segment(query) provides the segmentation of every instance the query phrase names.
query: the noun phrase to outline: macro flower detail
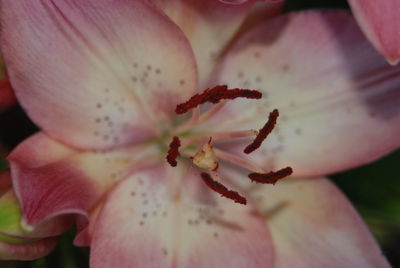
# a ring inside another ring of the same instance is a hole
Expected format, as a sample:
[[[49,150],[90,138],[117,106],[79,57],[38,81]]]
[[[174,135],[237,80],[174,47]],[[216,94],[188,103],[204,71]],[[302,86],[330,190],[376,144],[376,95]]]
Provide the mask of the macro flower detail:
[[[26,230],[20,225],[22,216],[20,207],[11,186],[11,182],[9,172],[4,172],[0,174],[0,228],[1,232],[0,237],[0,259],[13,260],[11,259],[28,260],[36,259],[47,255],[56,246],[57,240],[56,236],[64,232],[71,227],[72,221],[70,217],[63,217],[42,223],[35,228],[30,230]]]
[[[177,127],[180,132],[185,131],[185,138],[190,138],[184,146],[196,146],[193,143],[209,138],[208,142],[201,146],[200,150],[196,154],[190,157],[196,167],[210,171],[211,175],[204,172],[200,174],[203,180],[209,188],[225,197],[231,199],[237,203],[246,204],[246,198],[242,196],[236,191],[228,190],[224,185],[220,183],[218,174],[219,162],[213,147],[210,142],[216,138],[225,142],[230,139],[247,137],[256,134],[254,141],[244,148],[244,153],[248,154],[254,151],[260,147],[262,143],[272,131],[276,124],[279,113],[276,109],[271,112],[268,120],[265,124],[259,131],[251,130],[246,130],[230,132],[208,133],[200,130],[201,135],[196,134],[193,140],[191,136],[189,128],[195,128],[196,124],[203,123],[213,117],[211,116],[222,109],[226,102],[220,103],[221,100],[233,100],[237,98],[258,99],[262,99],[262,93],[256,90],[242,89],[237,88],[233,89],[228,89],[227,85],[220,85],[207,89],[200,94],[196,94],[187,101],[176,106],[175,113],[180,114],[185,113],[192,109],[196,109],[188,123],[182,127]],[[254,171],[247,176],[252,180],[259,183],[274,184],[279,180],[292,174],[292,169],[287,167],[276,172],[258,173],[257,172],[264,172],[262,168],[249,163],[244,159],[218,149],[218,155],[224,159],[239,166]],[[181,141],[178,136],[173,136],[166,158],[167,162],[173,167],[177,166],[176,158],[181,155],[178,148],[181,146]],[[201,114],[198,105],[210,102],[218,105],[208,110],[205,114]],[[179,135],[178,133],[173,135]]]
[[[400,61],[400,23],[398,19],[398,13],[400,9],[400,5],[399,1],[393,0],[389,0],[382,2],[378,2],[371,0],[349,0],[349,3],[360,26],[366,36],[380,53],[392,64],[395,65]]]
[[[314,267],[389,267],[365,225],[344,196],[323,175],[367,163],[399,147],[400,121],[398,82],[400,69],[388,66],[367,42],[349,13],[342,11],[313,11],[288,14],[263,22],[255,28],[240,29],[252,3],[227,7],[218,1],[67,0],[3,1],[1,8],[2,47],[11,82],[20,103],[41,131],[21,143],[8,157],[15,195],[21,206],[23,228],[28,229],[65,216],[74,218],[78,231],[74,245],[91,247],[91,267]],[[182,20],[181,9],[196,15]]]

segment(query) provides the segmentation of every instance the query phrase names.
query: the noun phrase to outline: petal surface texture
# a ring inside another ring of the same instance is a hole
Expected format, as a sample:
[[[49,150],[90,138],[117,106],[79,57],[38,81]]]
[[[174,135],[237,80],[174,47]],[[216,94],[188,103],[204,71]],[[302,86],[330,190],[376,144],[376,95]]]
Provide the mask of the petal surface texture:
[[[260,209],[267,213],[267,223],[273,238],[276,255],[275,267],[279,268],[292,267],[306,268],[319,267],[334,268],[338,267],[347,268],[386,268],[390,267],[365,224],[349,202],[335,186],[325,179],[316,178],[296,181],[291,179],[265,191],[259,192],[259,197],[264,197],[264,201],[260,204]]]
[[[18,0],[3,2],[1,15],[3,37],[2,48],[12,84],[19,100],[31,118],[51,136],[70,145],[81,148],[107,148],[122,144],[142,141],[158,134],[163,123],[168,122],[176,104],[188,98],[196,87],[197,82],[196,67],[193,54],[189,44],[177,26],[147,1],[113,0],[53,0],[39,1]]]
[[[245,157],[249,157],[266,169],[277,169],[291,165],[296,176],[312,176],[321,175],[346,169],[372,161],[400,146],[400,68],[391,66],[373,49],[360,31],[349,13],[342,11],[308,11],[281,16],[261,25],[242,38],[229,52],[221,69],[219,84],[227,83],[232,87],[241,87],[261,90],[264,97],[260,100],[241,100],[229,102],[214,120],[214,124],[206,125],[218,130],[235,129],[259,129],[266,123],[269,113],[277,107],[280,113],[277,126],[259,149]],[[241,155],[247,142],[234,144],[227,144],[226,148]]]
[[[117,150],[85,151],[76,150],[66,146],[50,138],[42,132],[33,136],[22,143],[10,154],[9,158],[12,174],[13,184],[16,195],[22,207],[23,217],[27,225],[35,226],[45,220],[60,215],[75,214],[87,217],[89,212],[93,209],[104,193],[120,179],[127,175],[128,171],[143,163],[151,163],[150,159],[141,160],[135,156],[146,157],[146,152],[141,148],[139,154],[136,149],[128,148]]]
[[[125,180],[114,189],[98,218],[91,247],[91,267],[234,267],[272,267],[272,260],[273,251],[269,233],[264,223],[263,218],[258,215],[251,204],[244,206],[235,203],[231,200],[221,197],[207,188],[197,173],[190,173],[172,174],[177,170],[160,166],[140,172]],[[180,176],[183,184],[176,184],[178,192],[171,191],[170,187]]]
[[[275,254],[274,259],[274,268],[296,267],[301,268],[317,268],[321,267],[328,268],[386,268],[390,267],[366,225],[347,199],[330,181],[324,178],[287,178],[278,182],[275,186],[254,184],[248,188],[247,192],[242,190],[253,202],[258,210],[264,217],[272,236]],[[237,173],[230,172],[229,177],[243,184],[244,178]]]
[[[361,28],[369,39],[379,52],[383,54],[390,63],[397,64],[400,59],[400,22],[399,18],[400,6],[400,2],[396,0],[375,1],[373,0],[349,0],[349,3],[358,22]]]
[[[252,3],[246,3],[242,5],[230,5],[214,0],[153,0],[182,30],[190,41],[196,56],[199,74],[200,88],[204,88],[210,86],[210,78],[214,72],[216,64],[241,25],[249,11]]]

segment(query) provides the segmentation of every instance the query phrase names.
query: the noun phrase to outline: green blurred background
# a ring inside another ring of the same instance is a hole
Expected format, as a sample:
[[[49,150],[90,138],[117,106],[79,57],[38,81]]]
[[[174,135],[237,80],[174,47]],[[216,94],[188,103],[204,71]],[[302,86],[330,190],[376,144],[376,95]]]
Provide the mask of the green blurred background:
[[[376,162],[350,171],[329,176],[342,190],[353,203],[367,223],[382,247],[384,253],[394,267],[400,267],[400,221],[400,176],[398,170],[400,159],[400,149]],[[30,262],[0,262],[0,268],[18,267],[45,268],[51,267],[64,268],[88,267],[88,260],[89,250],[85,248],[77,248],[72,246],[74,232],[72,231],[62,236],[58,246],[54,252],[45,258]],[[11,148],[36,130],[35,126],[30,122],[19,107],[15,107],[0,115],[0,126],[7,126],[7,130],[0,138],[6,144]],[[288,0],[284,11],[289,11],[314,8],[348,8],[347,0]],[[6,163],[0,158],[0,170],[6,169]]]

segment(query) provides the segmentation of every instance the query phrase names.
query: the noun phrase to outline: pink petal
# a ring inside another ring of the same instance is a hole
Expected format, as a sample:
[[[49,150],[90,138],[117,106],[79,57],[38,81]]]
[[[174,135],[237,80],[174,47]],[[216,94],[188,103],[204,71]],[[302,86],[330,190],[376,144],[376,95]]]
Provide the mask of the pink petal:
[[[241,190],[255,205],[258,210],[264,215],[266,225],[270,231],[274,242],[275,262],[274,268],[285,268],[289,267],[304,268],[316,267],[333,268],[379,268],[388,267],[387,262],[367,227],[345,196],[328,180],[324,178],[286,178],[279,181],[275,186],[269,185],[254,184],[250,186],[246,176],[231,169],[223,173],[248,191]]]
[[[102,199],[97,205],[90,213],[88,217],[77,217],[76,223],[77,227],[77,234],[73,242],[75,246],[83,247],[87,247],[90,246],[95,225],[99,214],[104,205],[104,201]]]
[[[234,5],[227,5],[217,0],[204,0],[200,1],[196,0],[152,0],[181,28],[189,40],[195,53],[197,62],[201,89],[208,87],[211,83],[210,79],[215,71],[215,66],[226,48],[240,27],[250,9],[252,3],[247,3],[238,6]]]
[[[31,230],[25,230],[21,224],[21,210],[15,195],[11,189],[3,194],[0,195],[0,234],[5,235],[11,237],[22,239],[33,238],[41,238],[59,235],[64,232],[72,226],[72,218],[65,216],[50,220],[42,223]]]
[[[249,267],[272,267],[272,260],[273,251],[269,232],[265,227],[264,223],[251,204],[245,206],[237,204],[230,200],[221,197],[207,188],[196,172],[188,171],[186,167],[182,169],[158,166],[138,173],[123,181],[116,187],[108,198],[95,226],[93,241],[91,247],[91,267]]]
[[[277,127],[259,149],[249,155],[245,155],[266,169],[276,169],[291,166],[296,176],[325,174],[354,167],[375,160],[400,146],[400,69],[389,66],[375,51],[363,37],[351,15],[343,11],[310,11],[286,15],[263,24],[246,35],[228,54],[220,74],[220,83],[227,83],[232,87],[241,87],[259,89],[265,94],[261,101],[232,101],[215,121],[215,128],[225,131],[239,129],[259,129],[266,123],[269,112],[276,108],[280,111]],[[245,140],[236,144],[227,143],[227,149],[241,154],[250,140]]]
[[[277,183],[275,187],[258,188],[253,194],[254,199],[259,200],[258,206],[265,214],[267,223],[273,238],[275,250],[275,268],[293,267],[302,268],[316,267],[333,268],[341,267],[356,268],[377,268],[390,267],[365,224],[349,202],[337,188],[327,180],[323,178],[315,178],[313,179],[289,179]]]
[[[353,12],[361,28],[368,38],[379,52],[384,55],[389,62],[394,65],[398,63],[400,59],[400,23],[399,19],[400,3],[398,0],[387,0],[383,1],[369,0],[349,0],[349,4],[351,5]]]
[[[2,47],[9,71],[12,84],[21,103],[35,122],[53,137],[73,146],[83,148],[101,148],[145,140],[158,133],[164,123],[168,122],[176,104],[188,98],[196,88],[196,67],[190,46],[178,27],[146,1],[116,0],[58,0],[35,2],[23,0],[15,0],[2,4],[2,30],[3,38]]]
[[[18,244],[14,244],[10,243],[0,242],[0,260],[32,260],[40,258],[47,255],[53,250],[56,245],[56,238],[49,238],[32,242]]]
[[[145,151],[135,151],[136,147],[116,150],[100,151],[79,151],[68,147],[51,139],[43,133],[39,133],[19,145],[9,156],[11,166],[13,183],[17,197],[22,207],[24,219],[28,225],[36,225],[47,219],[60,215],[71,214],[79,215],[86,217],[106,191],[133,169],[132,162],[137,166],[141,163],[138,157]]]

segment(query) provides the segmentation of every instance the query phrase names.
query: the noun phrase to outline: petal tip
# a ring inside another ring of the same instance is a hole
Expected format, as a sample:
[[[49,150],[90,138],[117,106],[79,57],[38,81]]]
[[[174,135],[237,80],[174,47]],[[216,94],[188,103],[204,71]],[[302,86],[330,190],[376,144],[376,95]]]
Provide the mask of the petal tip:
[[[28,232],[32,232],[34,230],[34,226],[28,223],[26,219],[24,218],[23,218],[20,223],[21,228],[25,231]]]
[[[386,58],[388,59],[386,59],[388,63],[392,66],[394,66],[398,65],[399,61],[400,63],[400,58],[392,59]]]

